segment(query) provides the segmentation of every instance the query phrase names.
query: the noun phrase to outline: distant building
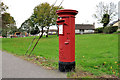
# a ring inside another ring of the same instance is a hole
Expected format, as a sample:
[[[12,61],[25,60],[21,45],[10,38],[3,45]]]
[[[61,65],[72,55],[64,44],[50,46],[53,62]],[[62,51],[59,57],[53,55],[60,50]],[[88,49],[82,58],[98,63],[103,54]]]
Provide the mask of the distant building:
[[[91,24],[75,24],[75,33],[78,34],[90,33],[94,33],[95,27],[95,23]]]
[[[49,35],[56,35],[58,30],[56,29],[49,29],[48,34]],[[47,29],[44,29],[43,31],[43,35],[47,35]],[[42,33],[41,31],[38,35],[37,33],[38,36],[42,34]]]
[[[116,20],[118,21],[115,21],[109,24],[109,26],[119,26],[120,20]]]
[[[48,35],[49,34],[57,34],[57,31],[59,30],[55,29],[49,29]]]

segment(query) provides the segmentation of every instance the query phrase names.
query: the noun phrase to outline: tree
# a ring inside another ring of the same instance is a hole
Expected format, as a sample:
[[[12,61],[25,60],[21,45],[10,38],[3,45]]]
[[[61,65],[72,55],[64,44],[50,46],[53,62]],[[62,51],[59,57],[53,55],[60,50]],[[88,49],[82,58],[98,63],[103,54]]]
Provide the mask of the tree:
[[[2,2],[0,2],[0,15],[4,13],[5,13],[8,8],[9,7]]]
[[[2,26],[2,35],[3,37],[7,37],[7,33],[10,32],[11,34],[11,31],[13,33],[17,27],[14,25],[16,24],[14,18],[10,15],[11,14],[6,12],[6,10],[9,8],[2,2],[0,2],[0,8],[1,6],[0,11],[0,19],[1,19],[0,22],[2,24],[1,28]],[[1,17],[2,17],[3,18],[1,18]],[[14,31],[12,31],[12,30],[13,30]]]
[[[14,33],[18,31],[17,26],[13,25],[11,26],[10,27],[9,33],[12,34],[16,34]]]
[[[101,23],[103,23],[103,28],[107,26],[110,21],[110,17],[109,14],[103,14],[103,19],[102,17]]]
[[[109,23],[109,22],[114,20],[116,15],[117,15],[117,11],[116,4],[115,4],[112,2],[108,4],[103,3],[105,2],[101,2],[97,5],[96,6],[96,14],[94,14],[94,16],[98,21],[98,22],[103,24],[103,28],[107,26]]]
[[[58,7],[60,6],[56,6],[52,8],[54,9],[51,10],[50,16],[49,14],[47,18],[48,18],[47,27],[46,25],[47,30],[46,34],[47,33],[46,37],[48,37],[48,35],[49,27],[53,25],[56,25],[56,21],[58,16],[56,13],[57,10],[59,9],[63,9],[63,7],[62,6]]]
[[[0,32],[2,32],[2,13],[3,15],[4,11],[5,13],[8,8],[4,3],[0,1]]]
[[[31,17],[26,20],[25,19],[25,23],[24,21],[19,29],[19,30],[23,32],[24,31],[25,31],[29,34],[30,33],[34,35],[40,33],[40,31],[38,27],[38,25],[35,20],[35,15],[33,14],[30,16]]]
[[[33,35],[41,33],[40,32],[39,28],[38,27],[38,23],[36,23],[36,18],[35,20],[36,16],[37,15],[32,14],[32,15],[29,19],[29,25],[31,28],[30,33]]]
[[[35,22],[36,24],[37,22],[39,27],[40,26],[42,30],[42,34],[43,33],[43,29],[44,27],[47,28],[47,36],[45,37],[49,37],[48,36],[49,27],[56,24],[57,17],[56,12],[57,9],[61,9],[63,7],[58,8],[58,6],[55,6],[51,5],[51,7],[49,3],[43,3],[39,5],[34,8]]]
[[[31,29],[30,34],[34,35],[40,33],[40,31],[37,25],[36,27]]]
[[[24,20],[26,21],[22,23],[20,29],[21,29],[25,31],[29,34],[30,32],[29,19],[28,20]]]
[[[9,14],[11,13],[6,13],[6,11],[3,15],[2,13],[2,31],[3,37],[7,37],[7,32],[8,32],[13,29],[10,27],[17,27],[15,26],[15,22],[14,18]]]
[[[35,23],[38,23],[38,26],[40,26],[42,30],[42,35],[43,33],[43,28],[48,25],[46,25],[47,19],[47,18],[49,14],[48,12],[50,12],[50,10],[51,6],[47,3],[43,3],[39,5],[34,8],[34,15],[36,15],[35,19]]]
[[[22,30],[32,33],[30,34],[35,34],[36,33],[37,34],[41,31],[39,30],[40,28],[43,35],[43,28],[46,28],[47,30],[47,36],[45,37],[49,37],[48,36],[49,27],[56,24],[56,21],[58,16],[56,15],[56,11],[57,9],[61,9],[63,7],[58,8],[58,6],[54,6],[49,4],[50,3],[45,2],[47,3],[44,3],[40,4],[34,8],[34,11],[32,15],[24,22],[22,24],[20,28],[21,32]],[[37,31],[39,32],[36,32]]]

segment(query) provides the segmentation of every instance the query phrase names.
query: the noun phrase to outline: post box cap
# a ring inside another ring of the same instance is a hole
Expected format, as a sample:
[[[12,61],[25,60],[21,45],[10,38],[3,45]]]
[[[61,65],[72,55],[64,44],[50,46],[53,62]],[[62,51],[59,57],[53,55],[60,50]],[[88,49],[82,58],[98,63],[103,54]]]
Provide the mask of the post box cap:
[[[59,14],[64,14],[62,15],[67,14],[75,15],[79,12],[78,11],[70,9],[60,9],[62,10],[57,10],[56,13]]]

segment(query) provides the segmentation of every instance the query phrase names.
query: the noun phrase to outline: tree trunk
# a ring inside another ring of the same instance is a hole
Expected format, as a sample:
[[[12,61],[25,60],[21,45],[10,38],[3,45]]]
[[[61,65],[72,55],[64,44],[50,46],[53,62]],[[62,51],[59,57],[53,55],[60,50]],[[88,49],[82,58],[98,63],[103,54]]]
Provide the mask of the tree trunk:
[[[42,31],[41,37],[42,37],[44,32],[43,31],[44,31],[43,28],[45,27],[42,27]]]
[[[7,37],[7,29],[6,31],[6,39]]]
[[[49,28],[48,26],[47,30],[46,34],[47,33],[46,37],[48,37],[48,34]]]
[[[42,33],[39,37],[37,41],[32,49],[32,50],[29,55],[30,56],[32,52],[35,48],[39,41],[43,35],[43,30],[44,26],[42,26]]]
[[[59,36],[58,33],[59,35],[58,30],[58,24],[57,27],[57,33],[56,31],[57,36]]]

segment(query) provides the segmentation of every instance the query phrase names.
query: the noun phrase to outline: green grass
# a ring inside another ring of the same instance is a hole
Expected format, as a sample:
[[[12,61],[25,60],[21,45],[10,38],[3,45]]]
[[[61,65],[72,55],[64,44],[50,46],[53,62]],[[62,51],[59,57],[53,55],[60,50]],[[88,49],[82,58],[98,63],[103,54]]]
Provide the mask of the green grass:
[[[109,75],[113,75],[113,74],[117,76],[118,72],[118,65],[117,67],[118,61],[118,35],[116,34],[88,34],[86,35],[76,35],[75,38],[76,48],[75,46],[76,62],[76,69],[86,71],[92,73],[97,76],[108,74]],[[47,38],[43,37],[42,40],[41,38],[38,44],[33,52],[34,55],[39,56],[45,57],[45,58],[49,60],[48,64],[50,65],[46,64],[48,66],[52,66],[56,68],[58,68],[58,63],[59,57],[58,59],[59,53],[58,54],[59,49],[58,38],[56,35],[51,35],[53,36],[49,36],[49,38]],[[15,38],[9,39],[11,38],[3,39],[2,40],[2,49],[9,52],[17,55],[22,56],[24,55],[29,45],[33,38],[34,37],[29,37],[25,38]]]
[[[0,38],[0,50],[2,50],[2,38]]]

